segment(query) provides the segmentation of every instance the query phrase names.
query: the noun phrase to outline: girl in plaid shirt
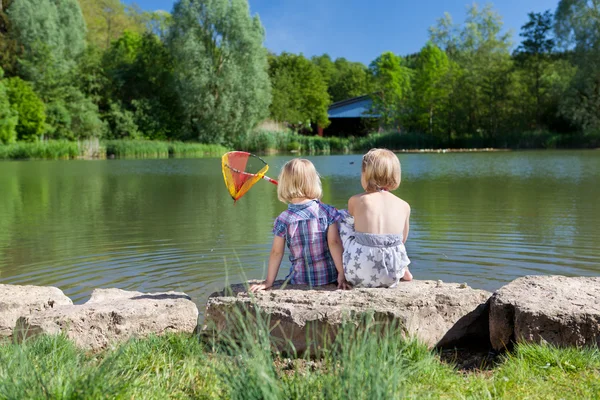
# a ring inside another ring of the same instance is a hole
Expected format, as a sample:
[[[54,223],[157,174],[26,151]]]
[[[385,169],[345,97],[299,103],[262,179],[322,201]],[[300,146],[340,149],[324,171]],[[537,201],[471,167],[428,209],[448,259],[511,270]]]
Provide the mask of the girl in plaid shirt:
[[[340,215],[334,207],[320,202],[322,190],[319,176],[313,164],[307,159],[293,159],[285,164],[279,176],[278,195],[279,200],[288,204],[288,209],[279,215],[275,221],[273,230],[274,238],[268,265],[267,279],[261,284],[252,285],[250,290],[254,292],[271,288],[277,276],[284,253],[284,249],[286,242],[290,255],[291,269],[286,279],[292,284],[304,284],[312,287],[333,283],[337,283],[339,289],[349,289],[345,279],[342,261],[342,245],[339,233],[338,222]]]

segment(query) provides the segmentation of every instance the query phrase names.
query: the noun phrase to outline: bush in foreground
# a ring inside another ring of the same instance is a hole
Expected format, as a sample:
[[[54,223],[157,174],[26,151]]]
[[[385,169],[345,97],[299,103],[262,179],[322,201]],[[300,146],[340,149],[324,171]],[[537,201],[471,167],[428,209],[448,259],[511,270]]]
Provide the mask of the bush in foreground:
[[[20,344],[0,344],[0,398],[127,398],[159,399],[172,398],[282,399],[347,399],[456,398],[522,398],[541,399],[564,398],[596,398],[600,393],[600,351],[596,349],[561,349],[540,345],[520,345],[511,353],[503,356],[494,370],[466,372],[456,371],[453,365],[441,361],[437,354],[416,341],[402,339],[401,330],[369,324],[360,328],[350,325],[343,327],[334,342],[322,349],[318,358],[285,358],[270,351],[269,333],[264,322],[254,321],[243,328],[236,340],[222,336],[218,341],[202,344],[197,336],[173,335],[134,340],[98,354],[91,354],[78,349],[64,337],[43,337]]]

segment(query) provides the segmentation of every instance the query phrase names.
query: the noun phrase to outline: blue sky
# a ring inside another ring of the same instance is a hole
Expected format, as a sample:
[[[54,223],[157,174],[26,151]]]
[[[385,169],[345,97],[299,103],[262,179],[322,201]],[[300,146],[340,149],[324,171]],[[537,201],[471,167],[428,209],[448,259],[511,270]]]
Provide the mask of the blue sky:
[[[327,53],[333,58],[344,57],[352,61],[359,61],[368,65],[371,61],[384,51],[392,51],[397,54],[404,55],[416,52],[428,41],[428,30],[446,11],[451,14],[455,22],[463,22],[467,8],[472,2],[464,0],[318,0],[249,0],[252,13],[259,15],[266,32],[265,44],[268,49],[277,53],[284,51],[303,54],[308,57]],[[503,18],[505,29],[513,31],[513,42],[518,45],[520,28],[527,20],[527,12],[541,12],[547,9],[555,10],[559,0],[498,0],[491,2]],[[143,9],[171,11],[174,0],[136,0]]]

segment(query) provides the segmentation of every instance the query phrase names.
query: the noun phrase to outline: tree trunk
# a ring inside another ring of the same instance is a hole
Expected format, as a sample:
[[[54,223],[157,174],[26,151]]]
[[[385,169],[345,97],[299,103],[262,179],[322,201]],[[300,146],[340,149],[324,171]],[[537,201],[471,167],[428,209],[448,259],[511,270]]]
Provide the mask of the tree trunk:
[[[429,114],[429,125],[430,135],[434,134],[433,133],[433,107],[430,107]]]

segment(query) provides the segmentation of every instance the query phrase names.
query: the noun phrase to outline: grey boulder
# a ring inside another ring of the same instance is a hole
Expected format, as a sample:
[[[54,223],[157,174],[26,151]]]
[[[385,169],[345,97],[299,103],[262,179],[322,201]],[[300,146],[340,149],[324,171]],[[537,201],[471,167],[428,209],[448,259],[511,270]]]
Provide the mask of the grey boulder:
[[[65,334],[80,347],[92,350],[101,350],[117,342],[121,342],[133,337],[143,337],[153,334],[159,335],[170,332],[179,332],[192,333],[197,325],[198,311],[196,306],[186,294],[181,292],[145,293],[112,289],[95,289],[92,294],[91,299],[83,305],[62,306],[24,316],[17,321],[15,332],[19,339],[44,334],[48,335]]]
[[[22,316],[26,316],[35,313],[50,310],[58,306],[73,305],[72,301],[59,289],[55,287],[8,285],[0,284],[0,337],[8,337],[12,336],[16,321]]]
[[[215,293],[208,300],[203,330],[204,336],[213,337],[225,333],[231,336],[242,335],[243,328],[256,329],[255,317],[268,322],[272,340],[277,350],[302,353],[308,351],[313,354],[328,341],[333,340],[343,321],[358,323],[367,319],[388,323],[394,322],[401,326],[406,335],[415,337],[430,346],[448,347],[463,342],[489,344],[487,310],[486,302],[492,293],[470,288],[464,284],[454,284],[430,281],[400,282],[397,288],[363,288],[346,291],[336,290],[333,285],[313,289],[299,285],[259,292],[253,295],[246,293],[246,285],[233,285],[221,292]]]
[[[493,347],[498,351],[516,342],[548,343],[558,346],[575,346],[600,345],[600,277],[526,276],[515,280],[497,291],[490,300],[490,314],[489,318],[490,340]]]

